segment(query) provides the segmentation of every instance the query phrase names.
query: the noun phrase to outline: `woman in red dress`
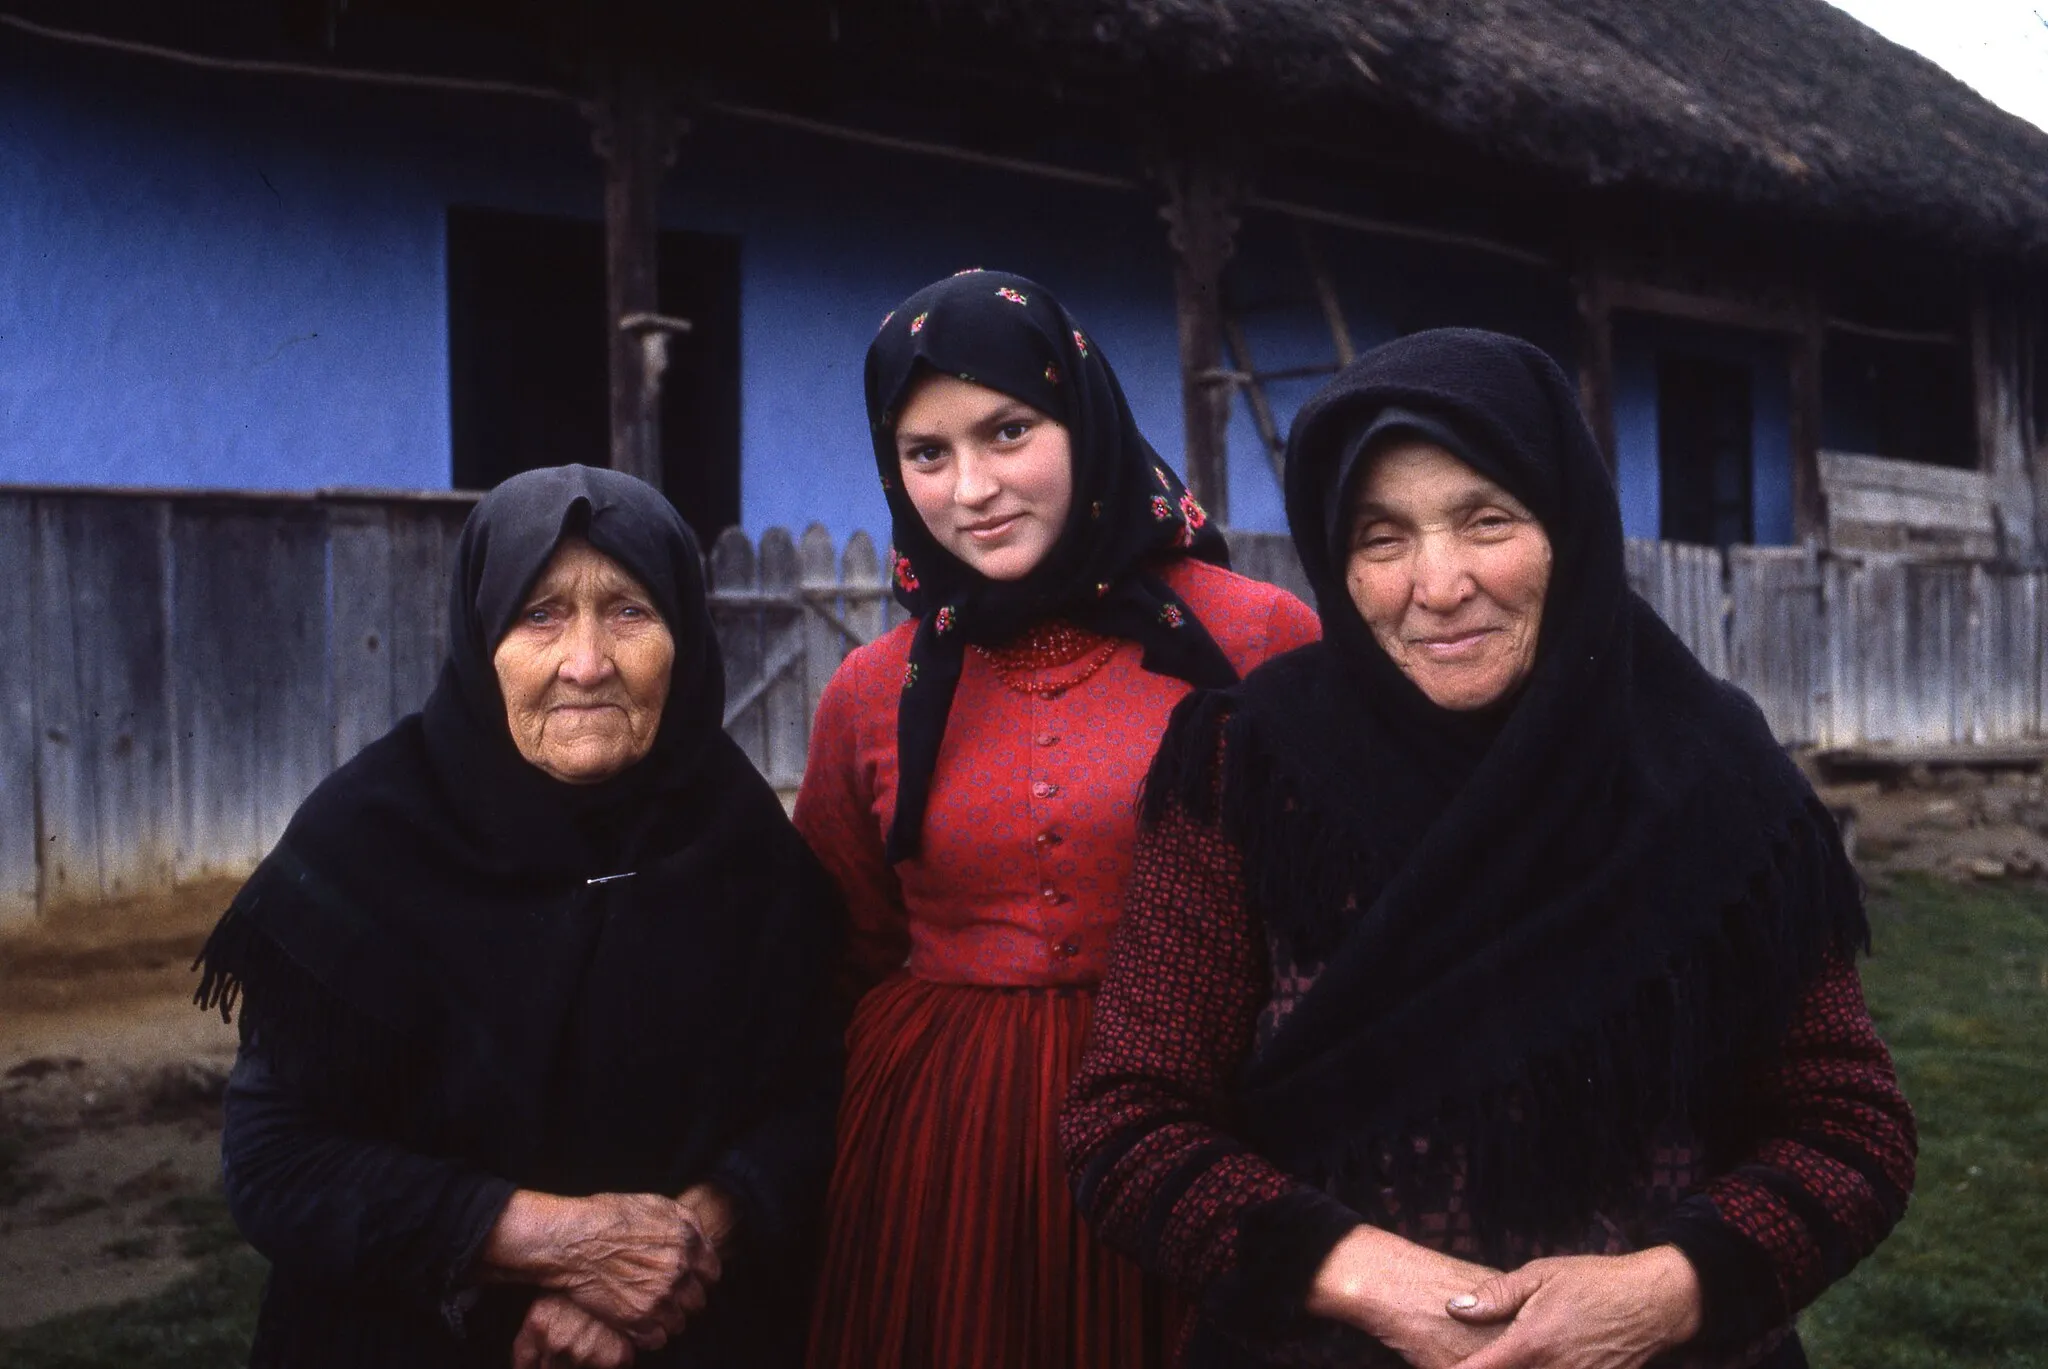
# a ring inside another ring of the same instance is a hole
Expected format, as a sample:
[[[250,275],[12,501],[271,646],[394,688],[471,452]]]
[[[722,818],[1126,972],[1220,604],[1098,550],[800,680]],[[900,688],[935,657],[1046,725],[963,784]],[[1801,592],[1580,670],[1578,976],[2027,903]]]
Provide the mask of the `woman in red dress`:
[[[821,698],[795,820],[847,897],[853,928],[846,975],[856,1006],[809,1363],[814,1367],[973,1366],[977,1369],[1163,1364],[1167,1352],[1160,1292],[1133,1265],[1094,1243],[1074,1209],[1061,1166],[1056,1117],[1077,1060],[1130,867],[1137,789],[1173,706],[1196,684],[1226,683],[1316,635],[1314,615],[1287,593],[1228,572],[1222,537],[1141,435],[1102,353],[1042,286],[1014,276],[976,270],[926,287],[889,316],[866,358],[866,392],[880,474],[893,519],[896,594],[914,618],[849,656]]]

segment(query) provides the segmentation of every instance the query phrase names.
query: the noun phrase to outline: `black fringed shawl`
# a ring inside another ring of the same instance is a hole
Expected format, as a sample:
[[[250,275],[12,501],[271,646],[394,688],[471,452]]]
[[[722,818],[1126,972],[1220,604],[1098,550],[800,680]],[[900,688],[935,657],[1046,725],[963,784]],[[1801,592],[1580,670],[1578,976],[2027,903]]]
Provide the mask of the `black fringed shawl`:
[[[1713,1100],[1739,1063],[1772,1049],[1805,983],[1830,952],[1848,953],[1868,938],[1858,883],[1829,817],[1744,694],[1711,678],[1625,581],[1618,501],[1567,380],[1538,348],[1493,333],[1446,329],[1413,335],[1360,357],[1302,410],[1289,437],[1288,520],[1323,622],[1324,640],[1269,663],[1231,691],[1192,694],[1177,711],[1147,784],[1145,814],[1156,821],[1170,797],[1220,820],[1244,854],[1249,894],[1281,957],[1324,969],[1244,1072],[1241,1099],[1250,1137],[1275,1162],[1371,1211],[1360,1177],[1416,1153],[1415,1136],[1466,1154],[1474,1227],[1496,1253],[1507,1236],[1562,1240],[1642,1172],[1659,1125],[1690,1117],[1711,1137]],[[1390,406],[1447,425],[1483,473],[1527,503],[1547,531],[1554,556],[1535,668],[1519,694],[1484,717],[1454,714],[1433,706],[1378,647],[1349,597],[1325,517],[1342,454]]]
[[[677,1191],[736,1159],[728,1153],[814,1046],[839,924],[831,885],[786,820],[777,797],[720,729],[724,684],[694,537],[659,492],[618,472],[570,466],[517,475],[480,501],[463,531],[450,611],[451,654],[428,704],[319,785],[233,903],[203,950],[200,1003],[233,1011],[287,1073],[311,1081],[331,1076],[401,1095],[382,1099],[405,1133],[387,1138],[529,1186],[561,1193]],[[559,783],[523,760],[511,742],[491,655],[559,541],[580,534],[643,582],[676,643],[671,687],[652,752],[620,777],[587,788]],[[759,1170],[829,1164],[829,1111],[813,1137]],[[742,1200],[810,1199],[758,1191]]]
[[[1184,554],[1228,566],[1224,540],[1179,480],[1141,435],[1108,360],[1045,288],[1019,276],[974,269],[935,283],[911,296],[886,318],[866,357],[865,388],[875,454],[891,514],[896,599],[919,621],[898,716],[899,790],[885,854],[892,863],[918,854],[929,787],[968,644],[995,645],[1050,617],[1144,646],[1143,668],[1205,687],[1235,683],[1236,671],[1192,611],[1146,563]],[[1063,424],[1071,436],[1074,490],[1067,524],[1045,559],[1022,580],[998,583],[982,577],[937,544],[903,489],[895,440],[896,417],[913,383],[926,372],[953,375],[1016,398]]]

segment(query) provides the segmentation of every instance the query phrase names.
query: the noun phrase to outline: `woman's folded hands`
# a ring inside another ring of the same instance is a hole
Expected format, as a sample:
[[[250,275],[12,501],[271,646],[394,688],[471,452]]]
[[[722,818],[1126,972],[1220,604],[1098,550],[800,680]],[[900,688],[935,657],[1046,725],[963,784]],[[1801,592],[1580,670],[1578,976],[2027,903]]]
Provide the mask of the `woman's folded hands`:
[[[1688,1259],[1674,1247],[1662,1246],[1622,1256],[1590,1255],[1535,1260],[1508,1274],[1446,1256],[1374,1227],[1359,1226],[1336,1245],[1315,1276],[1305,1310],[1359,1328],[1401,1354],[1416,1369],[1529,1369],[1568,1364],[1577,1369],[1636,1369],[1657,1354],[1693,1338],[1700,1326],[1699,1282]]]
[[[514,1345],[516,1369],[547,1369],[569,1365],[611,1369],[630,1363],[634,1352],[659,1349],[705,1307],[709,1288],[721,1277],[720,1257],[705,1222],[720,1213],[701,1195],[689,1202],[652,1194],[601,1194],[575,1199],[520,1189],[500,1217],[481,1253],[478,1274],[485,1281],[530,1284],[541,1290]]]

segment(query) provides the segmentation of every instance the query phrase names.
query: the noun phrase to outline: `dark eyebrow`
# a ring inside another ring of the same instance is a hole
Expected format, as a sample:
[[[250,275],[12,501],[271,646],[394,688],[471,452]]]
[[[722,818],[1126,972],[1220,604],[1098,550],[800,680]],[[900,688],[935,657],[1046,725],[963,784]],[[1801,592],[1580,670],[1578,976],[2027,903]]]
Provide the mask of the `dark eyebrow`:
[[[1447,510],[1454,515],[1464,515],[1484,507],[1492,506],[1502,508],[1518,517],[1533,518],[1533,514],[1513,497],[1496,487],[1490,490],[1475,488],[1461,495]],[[1383,519],[1398,520],[1396,515],[1386,507],[1370,501],[1361,501],[1353,512],[1354,523]]]

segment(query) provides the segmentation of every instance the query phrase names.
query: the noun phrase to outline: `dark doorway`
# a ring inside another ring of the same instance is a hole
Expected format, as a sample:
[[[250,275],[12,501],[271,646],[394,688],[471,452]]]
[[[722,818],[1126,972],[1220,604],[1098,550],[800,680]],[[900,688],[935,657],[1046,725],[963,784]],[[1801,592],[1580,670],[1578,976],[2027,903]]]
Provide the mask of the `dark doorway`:
[[[1751,375],[1746,366],[1679,353],[1664,353],[1658,357],[1658,440],[1660,488],[1660,535],[1662,539],[1726,548],[1753,539]]]
[[[484,490],[525,469],[571,462],[609,464],[609,390],[602,225],[593,222],[457,207],[448,213],[448,268],[453,485]],[[662,398],[662,453],[665,490],[705,543],[739,520],[740,434],[739,251],[734,237],[666,231],[659,238],[659,312],[692,320],[692,332],[671,338]]]

